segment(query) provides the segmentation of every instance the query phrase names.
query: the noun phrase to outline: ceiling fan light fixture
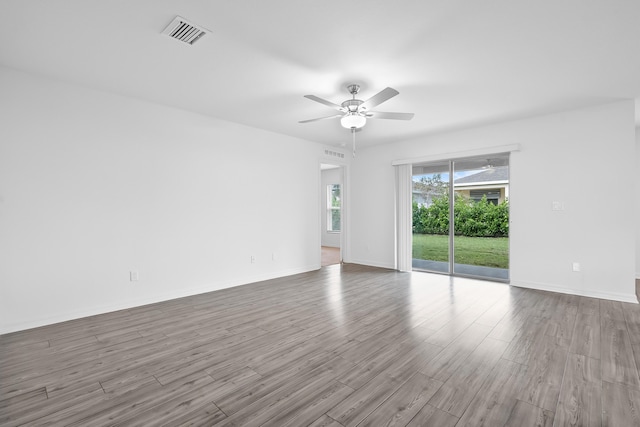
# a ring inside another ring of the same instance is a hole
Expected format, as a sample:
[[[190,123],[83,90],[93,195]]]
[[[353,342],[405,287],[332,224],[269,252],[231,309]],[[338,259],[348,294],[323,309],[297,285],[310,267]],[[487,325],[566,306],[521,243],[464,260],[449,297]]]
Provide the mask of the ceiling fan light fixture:
[[[355,112],[350,112],[341,118],[341,124],[344,128],[349,129],[358,129],[363,127],[366,123],[366,117]]]

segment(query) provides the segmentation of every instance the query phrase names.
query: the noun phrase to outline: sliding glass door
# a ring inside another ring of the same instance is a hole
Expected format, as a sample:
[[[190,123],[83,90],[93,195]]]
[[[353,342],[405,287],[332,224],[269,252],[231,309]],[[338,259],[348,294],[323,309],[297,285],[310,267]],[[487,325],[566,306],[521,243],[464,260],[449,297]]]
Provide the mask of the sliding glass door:
[[[451,273],[450,258],[449,219],[450,215],[449,204],[450,172],[450,164],[448,162],[414,166],[412,176],[412,226],[413,230],[412,255],[412,265],[414,269],[447,273]]]
[[[453,240],[454,254],[453,270],[455,274],[504,280],[508,280],[509,248],[508,234],[509,222],[508,200],[509,178],[508,158],[466,159],[452,162],[454,181],[454,201],[453,205],[454,215]]]
[[[509,191],[509,170],[508,155],[500,155],[489,158],[469,158],[452,160],[445,163],[414,165],[412,185],[413,195],[413,261],[413,269],[507,281],[509,277],[509,209],[508,205]]]

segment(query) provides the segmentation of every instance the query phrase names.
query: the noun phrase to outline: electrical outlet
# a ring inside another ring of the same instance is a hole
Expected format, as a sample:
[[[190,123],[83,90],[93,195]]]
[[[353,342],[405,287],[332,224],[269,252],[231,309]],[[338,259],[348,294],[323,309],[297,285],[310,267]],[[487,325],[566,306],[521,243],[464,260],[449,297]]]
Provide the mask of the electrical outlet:
[[[579,272],[580,270],[580,263],[578,262],[573,262],[572,264],[572,268],[573,272]]]
[[[130,281],[139,281],[139,272],[137,271],[130,271]]]
[[[275,261],[278,259],[278,254],[275,252],[273,252],[272,255],[272,260]]]
[[[255,263],[256,259],[254,255],[252,255],[251,254],[250,261],[252,264]]]

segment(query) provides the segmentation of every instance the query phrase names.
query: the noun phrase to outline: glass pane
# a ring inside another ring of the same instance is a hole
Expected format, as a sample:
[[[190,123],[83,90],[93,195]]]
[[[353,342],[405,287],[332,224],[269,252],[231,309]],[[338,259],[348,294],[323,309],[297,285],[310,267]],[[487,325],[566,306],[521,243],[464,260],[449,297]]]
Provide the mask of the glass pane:
[[[339,232],[341,227],[340,226],[341,209],[340,188],[340,184],[331,184],[327,186],[327,231]]]
[[[413,232],[412,249],[412,265],[414,269],[449,273],[449,162],[445,163],[414,166],[412,176],[412,228]]]
[[[331,231],[340,231],[340,210],[339,210],[333,209],[335,210],[331,210]]]
[[[453,166],[454,180],[454,273],[466,275],[508,280],[509,256],[509,208],[508,204],[509,184],[509,173],[508,156],[489,159],[466,159],[454,162]]]
[[[331,207],[340,207],[340,185],[338,184],[334,184],[330,186],[331,188]]]

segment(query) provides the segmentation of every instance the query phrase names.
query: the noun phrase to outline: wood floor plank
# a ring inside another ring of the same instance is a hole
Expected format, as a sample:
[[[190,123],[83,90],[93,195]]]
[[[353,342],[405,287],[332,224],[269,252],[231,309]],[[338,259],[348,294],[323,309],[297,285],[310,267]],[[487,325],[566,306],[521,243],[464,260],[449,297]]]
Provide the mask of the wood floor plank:
[[[282,348],[276,350],[263,355],[259,358],[255,357],[248,361],[247,365],[257,372],[262,375],[268,375],[274,372],[281,370],[287,366],[294,364],[301,360],[310,359],[314,357],[317,353],[326,352],[333,352],[347,343],[347,338],[340,339],[333,333],[328,335],[324,334],[316,336],[301,338],[300,342],[294,342],[289,345],[282,345]],[[336,356],[340,353],[336,351]]]
[[[444,411],[438,409],[428,404],[426,404],[410,422],[406,427],[454,427],[460,419]]]
[[[410,377],[414,372],[421,372],[432,363],[433,359],[443,351],[441,347],[425,342],[423,342],[416,345],[408,352],[402,355],[392,362],[384,372],[388,375],[394,378],[401,378],[405,379]]]
[[[628,387],[620,384],[614,384],[603,380],[602,385],[602,404],[603,408],[602,423],[603,426],[640,426],[640,391]]]
[[[579,299],[578,309],[578,313],[590,315],[595,315],[600,316],[600,300],[593,298],[583,297]]]
[[[632,349],[634,357],[635,363],[636,363],[636,367],[640,372],[640,345],[632,345]]]
[[[146,355],[160,355],[159,349],[169,347],[175,348],[175,344],[160,335],[155,335],[136,340],[133,344],[130,342],[75,355],[69,355],[61,360],[57,358],[49,359],[44,362],[38,356],[32,361],[26,359],[21,369],[15,371],[3,369],[3,386],[0,386],[0,399],[7,392],[13,391],[17,387],[28,388],[35,385],[46,386],[56,382],[68,382],[77,377],[82,381],[86,381],[88,372],[95,374],[102,368],[106,366],[114,366],[121,369],[124,361],[134,359],[140,361]]]
[[[269,394],[236,412],[222,422],[220,426],[258,426],[268,422],[272,423],[272,419],[277,417],[277,421],[273,421],[273,425],[282,425],[291,421],[298,417],[307,417],[306,424],[311,423],[329,408],[335,405],[353,392],[354,390],[335,380],[338,372],[350,365],[344,361],[336,363],[336,369],[326,369],[299,382],[281,388]],[[327,402],[331,403],[326,407]]]
[[[46,403],[47,397],[46,388],[38,388],[33,390],[13,396],[13,397],[0,401],[0,413],[7,415],[22,412],[43,403]]]
[[[617,301],[601,300],[599,305],[600,307],[600,314],[603,319],[604,320],[625,321],[623,304]]]
[[[46,387],[47,391],[47,395],[49,399],[63,400],[82,396],[82,395],[96,391],[104,391],[100,383],[92,379],[88,379],[87,381],[68,383],[55,383]]]
[[[515,338],[519,337],[522,332],[528,325],[528,318],[530,314],[529,310],[516,306],[512,306],[509,311],[493,328],[489,335],[490,338],[497,339],[507,342],[512,342]]]
[[[456,371],[461,367],[465,360],[487,336],[491,330],[491,327],[477,324],[472,324],[426,366],[421,372],[430,377],[444,382]]]
[[[194,375],[159,388],[154,384],[142,387],[111,399],[105,400],[82,412],[76,413],[60,421],[63,425],[68,426],[110,425],[118,423],[144,413],[149,409],[157,407],[175,398],[196,390],[200,390],[213,383],[213,379],[206,375]]]
[[[0,425],[204,425],[344,426],[367,425],[449,426],[556,425],[639,425],[640,309],[637,305],[514,287],[482,281],[420,273],[408,273],[344,263],[304,273],[27,330],[0,336]]]
[[[246,413],[268,405],[273,396],[279,396],[282,392],[312,380],[317,377],[325,378],[328,383],[353,368],[353,364],[339,357],[335,357],[327,361],[319,360],[319,366],[312,365],[313,369],[301,374],[294,368],[275,376],[261,378],[259,382],[252,382],[229,393],[213,402],[227,415],[234,415],[243,410],[243,416],[248,416]],[[233,417],[234,422],[242,416]]]
[[[602,421],[601,389],[602,385],[599,360],[593,359],[582,355],[570,353],[568,359],[555,416],[556,424],[563,426],[600,426]]]
[[[183,415],[166,422],[162,420],[161,426],[179,426],[202,427],[212,426],[220,422],[226,418],[226,415],[212,403],[210,403],[194,409],[192,409]]]
[[[590,358],[600,359],[601,349],[601,336],[600,319],[599,315],[591,314],[578,313],[575,324],[575,328],[569,350],[571,353],[583,355]]]
[[[243,367],[236,370],[229,372],[225,375],[218,376],[214,378],[215,387],[209,392],[209,396],[212,401],[215,401],[247,384],[253,383],[260,380],[263,377],[248,367]]]
[[[343,383],[355,389],[359,388],[391,366],[396,359],[411,351],[412,347],[408,345],[391,345],[383,348],[379,351],[372,354],[373,355],[358,364],[351,370],[338,379]]]
[[[226,418],[226,415],[216,408],[217,410],[212,409],[212,403],[209,396],[209,392],[214,385],[213,383],[208,383],[200,388],[196,388],[183,394],[178,394],[173,398],[164,401],[145,410],[136,411],[132,416],[124,415],[115,419],[116,425],[127,426],[147,426],[152,424],[158,420],[162,420],[162,423],[168,425],[178,425],[178,420],[186,418],[188,419],[204,410],[212,420],[219,421]]]
[[[44,404],[26,408],[18,412],[2,412],[0,416],[0,425],[53,425],[60,424],[60,420],[64,419],[65,417],[83,413],[89,408],[91,408],[106,401],[106,396],[102,390],[97,390],[71,398],[59,399],[52,399]]]
[[[538,316],[529,315],[523,327],[518,331],[505,352],[503,358],[525,365],[528,364],[532,356],[540,343],[546,340],[545,335],[546,325],[544,319]]]
[[[454,372],[437,392],[429,402],[430,405],[459,417],[463,414],[480,387],[491,373],[503,354],[508,344],[503,341],[486,338],[464,361],[461,367]]]
[[[626,324],[623,320],[615,320],[610,317],[601,317],[601,349],[602,379],[605,381],[626,385],[640,390],[640,377],[635,362],[633,351]]]
[[[135,375],[131,376],[128,376],[124,378],[120,377],[106,382],[101,382],[100,384],[107,395],[120,395],[125,394],[131,391],[147,385],[161,387],[162,384],[153,376],[149,375]]]
[[[539,342],[529,361],[529,363],[526,368],[521,390],[517,395],[520,400],[550,411],[555,411],[557,404],[563,375],[565,368],[568,350],[567,348],[556,344],[555,340],[545,338]]]
[[[370,414],[383,402],[397,390],[403,383],[400,379],[391,377],[386,374],[380,374],[353,393],[326,413],[344,426],[354,426],[358,424]]]
[[[548,335],[556,337],[559,342],[563,342],[570,343],[576,322],[576,312],[566,310],[559,306],[554,314],[549,318],[545,332]]]
[[[406,382],[358,425],[360,427],[394,426],[399,427],[405,426],[422,408],[442,385],[440,381],[434,380],[418,372]]]
[[[552,427],[554,424],[554,412],[537,407],[529,403],[518,400],[515,405],[504,426],[515,427]]]
[[[630,338],[632,345],[640,345],[640,305],[638,304],[622,303],[624,317],[626,322]]]
[[[504,297],[497,301],[488,309],[481,315],[475,319],[475,323],[487,326],[495,327],[511,310],[511,305],[508,297]]]
[[[273,409],[278,414],[269,420],[269,424],[286,427],[293,426],[307,425],[317,417],[336,405],[353,392],[353,389],[335,381],[319,392],[315,390],[307,396],[303,396],[303,391],[298,392],[282,402],[279,406]]]
[[[460,419],[456,427],[503,426],[507,422],[517,402],[517,396],[520,391],[524,378],[526,367],[517,363],[502,359],[494,369],[491,375],[480,388]]]
[[[13,391],[7,391],[0,401],[0,409],[7,408],[26,399],[29,400],[36,396],[40,396],[41,400],[46,400],[47,396],[46,387],[34,387],[30,389],[25,389],[17,388]]]
[[[307,427],[343,427],[342,425],[328,416],[327,415],[323,415]]]

